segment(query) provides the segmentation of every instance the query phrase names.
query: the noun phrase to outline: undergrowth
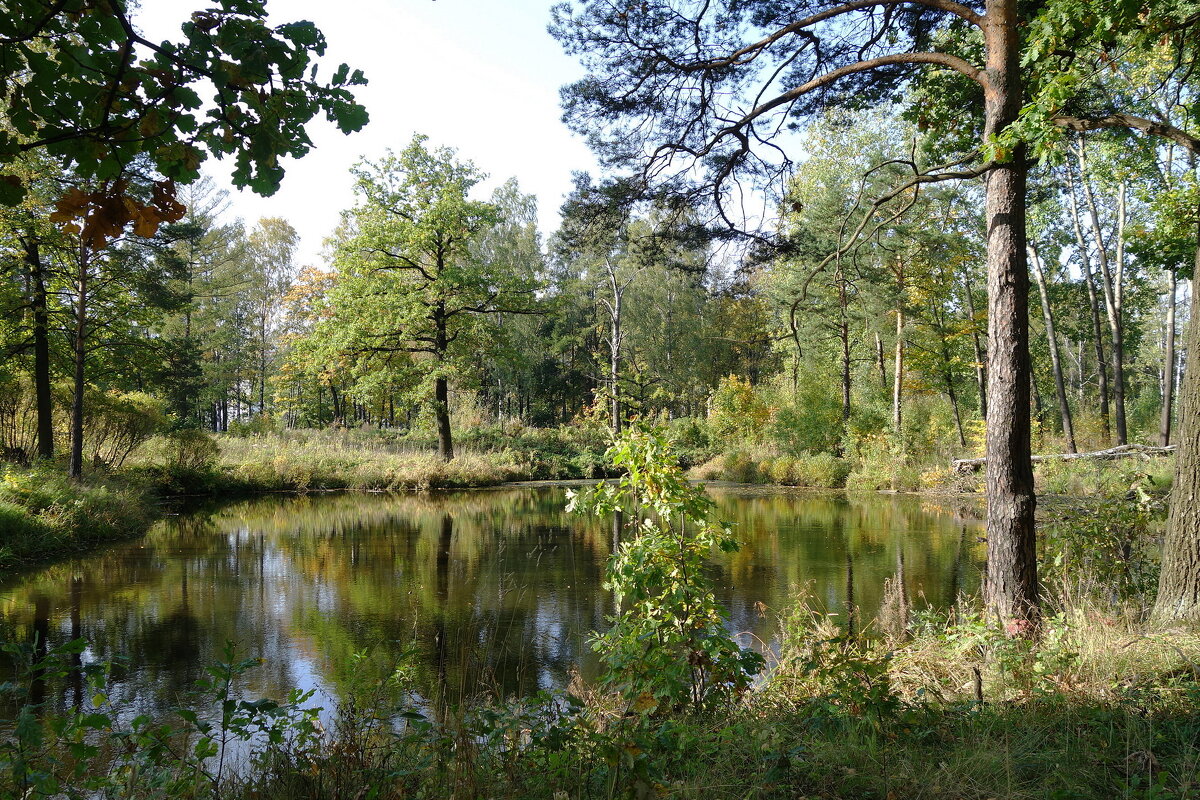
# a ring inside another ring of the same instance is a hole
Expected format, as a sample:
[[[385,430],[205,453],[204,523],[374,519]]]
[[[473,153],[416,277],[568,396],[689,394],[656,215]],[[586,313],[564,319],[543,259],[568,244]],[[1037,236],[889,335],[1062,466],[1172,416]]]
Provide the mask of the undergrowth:
[[[136,536],[146,531],[157,516],[157,509],[151,497],[142,489],[125,481],[101,475],[90,475],[79,481],[72,481],[60,472],[49,468],[27,469],[8,467],[0,472],[0,571],[10,570],[32,561],[71,553],[96,544]]]

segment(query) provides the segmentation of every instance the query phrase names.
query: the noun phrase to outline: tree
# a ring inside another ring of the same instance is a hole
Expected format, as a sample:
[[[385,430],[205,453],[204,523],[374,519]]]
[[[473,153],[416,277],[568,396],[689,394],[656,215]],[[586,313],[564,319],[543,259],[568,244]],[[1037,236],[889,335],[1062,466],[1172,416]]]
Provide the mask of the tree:
[[[492,323],[499,336],[495,346],[485,357],[488,362],[484,369],[482,393],[492,395],[498,420],[515,403],[518,415],[531,411],[534,403],[547,400],[533,384],[538,380],[538,368],[546,357],[545,343],[538,334],[543,321],[542,316],[496,314]],[[497,224],[483,231],[472,245],[472,258],[490,268],[534,282],[539,281],[546,271],[540,236],[537,229],[537,202],[535,196],[523,194],[516,178],[510,178],[493,192],[490,201],[499,214]]]
[[[1116,130],[1156,137],[1163,146],[1175,145],[1190,154],[1193,169],[1200,152],[1194,112],[1196,89],[1194,66],[1200,53],[1200,16],[1190,0],[1165,0],[1150,4],[1116,4],[1102,8],[1069,0],[1051,0],[1032,35],[1042,53],[1057,54],[1060,70],[1033,94],[1012,134],[1033,142],[1037,154],[1051,154],[1068,131]],[[1179,394],[1179,430],[1175,478],[1164,546],[1159,589],[1153,614],[1159,620],[1194,619],[1200,616],[1200,463],[1200,314],[1192,313],[1186,337],[1187,358]],[[1193,266],[1200,267],[1200,202],[1195,198],[1179,210],[1192,233]],[[1114,55],[1119,54],[1122,68],[1113,69]]]
[[[304,127],[320,112],[347,133],[360,129],[367,121],[366,111],[354,101],[350,87],[366,83],[361,73],[341,64],[328,84],[317,81],[315,58],[325,53],[325,38],[310,21],[267,26],[265,0],[221,0],[215,7],[195,12],[181,28],[181,39],[154,44],[136,31],[128,0],[12,0],[0,19],[0,82],[8,123],[0,132],[0,167],[7,167],[27,152],[45,153],[88,183],[87,192],[77,187],[59,201],[64,220],[76,220],[93,249],[134,222],[143,236],[152,235],[159,222],[178,218],[174,184],[194,181],[208,155],[233,156],[233,182],[265,195],[275,192],[284,173],[280,158],[302,156],[313,146]],[[130,191],[129,170],[143,170],[142,161],[162,178],[149,198]],[[0,204],[18,203],[28,186],[17,172],[0,175]]]
[[[417,135],[400,154],[390,153],[376,162],[363,161],[355,168],[357,204],[344,215],[343,233],[336,243],[336,264],[342,273],[333,293],[334,317],[321,331],[332,331],[343,350],[412,372],[418,366],[421,377],[416,393],[423,396],[432,382],[433,406],[441,457],[449,462],[454,456],[449,413],[449,383],[452,377],[465,377],[488,345],[488,318],[498,314],[536,312],[533,302],[536,285],[523,265],[482,261],[472,248],[481,236],[501,221],[497,206],[468,198],[469,193],[485,176],[470,162],[460,162],[451,148],[427,148],[427,137]]]
[[[161,361],[155,372],[155,383],[166,396],[169,408],[181,424],[198,424],[207,419],[214,430],[221,430],[220,403],[225,399],[226,387],[214,368],[220,360],[218,341],[226,321],[222,317],[231,295],[244,292],[247,286],[244,239],[241,223],[229,224],[219,221],[226,208],[226,192],[216,190],[209,178],[204,178],[184,188],[180,197],[188,210],[178,223],[162,226],[156,238],[163,244],[154,251],[169,278],[167,289],[173,296],[178,308],[159,323],[155,330]]]
[[[29,346],[33,351],[32,374],[35,394],[37,456],[47,460],[54,457],[54,435],[51,360],[51,315],[54,310],[51,257],[52,251],[63,244],[64,235],[48,222],[57,172],[46,158],[28,157],[18,165],[22,173],[22,178],[30,187],[19,204],[0,209],[0,233],[9,263],[23,276],[22,309],[11,309],[10,313],[22,310],[28,313],[14,314],[17,318],[27,318],[21,335],[19,349]]]
[[[295,275],[293,256],[299,241],[299,235],[287,221],[280,218],[261,218],[247,238],[246,265],[249,271],[246,292],[250,306],[256,339],[258,399],[258,414],[266,413],[266,387],[269,367],[272,360],[273,333],[278,325],[281,306]]]
[[[999,137],[1018,117],[1030,76],[1023,70],[1018,5],[1014,0],[994,0],[970,5],[947,0],[853,0],[849,2],[694,2],[665,0],[625,5],[594,0],[556,6],[552,30],[589,70],[589,76],[565,90],[567,122],[587,134],[606,165],[639,165],[638,179],[647,185],[688,190],[690,198],[712,197],[718,218],[733,226],[725,207],[739,175],[773,171],[756,146],[773,138],[790,116],[804,116],[821,107],[869,102],[890,96],[914,71],[926,66],[965,78],[972,103],[982,102],[986,164],[950,173],[965,178],[987,172],[989,371],[987,447],[988,543],[988,610],[1015,630],[1025,630],[1038,618],[1038,585],[1035,553],[1033,476],[1030,460],[1028,322],[1028,275],[1025,248],[1026,151],[1019,139],[1002,146]],[[688,172],[699,164],[705,179],[690,183]],[[913,178],[918,183],[947,177],[946,172]]]
[[[595,187],[587,174],[577,174],[575,191],[563,206],[564,221],[559,240],[560,245],[567,251],[581,282],[589,287],[588,293],[604,311],[607,318],[608,363],[606,377],[610,425],[614,435],[621,435],[626,410],[621,385],[627,333],[625,329],[626,297],[631,287],[648,265],[645,260],[632,257],[634,224],[620,204],[614,203],[603,187]]]

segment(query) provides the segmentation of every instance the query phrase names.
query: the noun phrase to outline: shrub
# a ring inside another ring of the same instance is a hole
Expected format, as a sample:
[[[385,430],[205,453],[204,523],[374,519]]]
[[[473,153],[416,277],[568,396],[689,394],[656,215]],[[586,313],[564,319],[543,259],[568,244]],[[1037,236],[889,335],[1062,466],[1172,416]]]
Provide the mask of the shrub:
[[[846,461],[829,453],[819,453],[796,458],[790,462],[790,473],[791,481],[794,485],[813,488],[845,488],[850,469]]]
[[[769,431],[769,440],[784,453],[795,456],[808,452],[822,452],[835,450],[843,434],[840,399],[837,395],[829,392],[827,386],[818,380],[807,378],[798,383],[796,395],[776,410],[771,420]]]
[[[85,446],[92,454],[93,461],[98,461],[115,468],[121,467],[130,454],[165,427],[168,419],[163,401],[144,393],[101,392],[89,388],[85,404]]]
[[[606,572],[606,587],[612,590],[621,609],[608,631],[595,637],[594,644],[606,666],[600,683],[617,691],[633,713],[644,718],[659,710],[713,708],[745,690],[764,662],[758,653],[740,648],[725,629],[726,614],[716,599],[707,570],[709,556],[717,548],[729,552],[738,548],[729,528],[712,520],[715,502],[686,481],[661,429],[636,428],[628,432],[607,451],[612,464],[627,471],[617,486],[608,482],[571,496],[569,510],[587,514],[609,514],[630,506],[637,510],[628,521],[630,536],[611,557]]]
[[[764,471],[773,483],[784,485],[795,485],[796,479],[795,459],[787,456],[781,456],[764,463]]]
[[[722,480],[744,483],[753,483],[759,478],[759,466],[751,455],[744,451],[739,450],[724,454],[721,476]]]
[[[139,455],[152,465],[176,470],[197,471],[211,468],[216,464],[221,452],[220,447],[212,436],[198,429],[187,428],[172,431],[158,436],[146,443]]]
[[[744,378],[731,375],[722,379],[711,397],[708,422],[713,434],[722,439],[756,442],[761,439],[770,418],[770,410],[753,386]]]

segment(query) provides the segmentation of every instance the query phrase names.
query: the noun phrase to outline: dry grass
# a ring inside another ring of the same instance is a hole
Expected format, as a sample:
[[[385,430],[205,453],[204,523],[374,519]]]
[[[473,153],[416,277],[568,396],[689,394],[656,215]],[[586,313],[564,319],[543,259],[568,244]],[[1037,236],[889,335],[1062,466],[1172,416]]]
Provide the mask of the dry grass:
[[[387,490],[444,488],[493,485],[522,477],[520,468],[503,454],[491,453],[459,452],[451,462],[443,462],[435,453],[372,448],[341,440],[319,438],[292,440],[280,437],[222,438],[219,466],[237,481],[266,489],[303,491],[329,489]]]

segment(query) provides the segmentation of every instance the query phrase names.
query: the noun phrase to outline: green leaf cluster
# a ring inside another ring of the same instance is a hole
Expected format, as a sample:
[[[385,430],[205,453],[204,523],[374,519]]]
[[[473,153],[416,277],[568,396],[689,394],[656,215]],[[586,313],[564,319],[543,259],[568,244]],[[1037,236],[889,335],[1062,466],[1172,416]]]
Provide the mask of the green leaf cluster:
[[[366,84],[362,73],[343,64],[328,83],[317,79],[317,58],[325,52],[325,38],[310,21],[269,26],[263,0],[225,0],[194,14],[182,25],[179,40],[154,43],[137,32],[124,2],[13,0],[0,17],[0,39],[5,53],[0,63],[0,93],[5,123],[0,129],[0,166],[7,166],[28,150],[45,152],[86,180],[117,181],[138,159],[147,159],[163,177],[186,183],[198,179],[200,164],[210,155],[234,158],[233,183],[268,196],[277,189],[283,174],[280,158],[302,156],[313,146],[305,126],[320,113],[347,133],[361,129],[368,119],[365,109],[355,101],[351,87]],[[0,204],[18,203],[26,188],[17,174],[0,175]]]
[[[628,538],[613,555],[608,566],[605,584],[621,607],[610,629],[593,642],[606,664],[602,684],[617,691],[635,713],[646,718],[656,712],[708,708],[742,692],[764,665],[759,653],[739,647],[725,627],[726,613],[715,597],[708,571],[708,556],[716,549],[733,552],[738,546],[730,527],[713,520],[714,502],[683,476],[663,430],[636,425],[612,445],[606,456],[626,474],[616,483],[604,483],[570,496],[569,510],[585,514],[629,514]]]

